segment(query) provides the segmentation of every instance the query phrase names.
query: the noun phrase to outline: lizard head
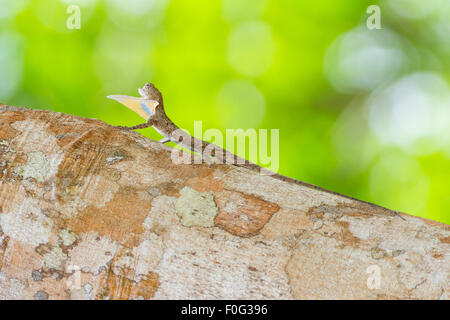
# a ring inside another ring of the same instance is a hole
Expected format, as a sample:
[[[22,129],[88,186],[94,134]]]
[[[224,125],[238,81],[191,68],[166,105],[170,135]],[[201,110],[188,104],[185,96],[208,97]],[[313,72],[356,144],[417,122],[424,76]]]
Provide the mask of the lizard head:
[[[159,101],[161,96],[161,94],[152,83],[146,83],[143,87],[138,89],[138,90],[142,97],[151,99]]]

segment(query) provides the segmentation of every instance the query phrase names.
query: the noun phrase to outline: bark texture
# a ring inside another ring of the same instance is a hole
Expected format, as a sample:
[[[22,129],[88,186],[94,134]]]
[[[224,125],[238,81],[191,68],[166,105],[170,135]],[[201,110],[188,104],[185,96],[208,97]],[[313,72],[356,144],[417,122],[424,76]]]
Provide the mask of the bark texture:
[[[171,148],[148,139],[135,132],[119,130],[95,119],[85,119],[65,114],[0,105],[0,299],[259,299],[392,299],[449,299],[450,229],[448,225],[394,212],[353,199],[300,185],[282,181],[231,165],[196,165],[174,164],[171,160]]]

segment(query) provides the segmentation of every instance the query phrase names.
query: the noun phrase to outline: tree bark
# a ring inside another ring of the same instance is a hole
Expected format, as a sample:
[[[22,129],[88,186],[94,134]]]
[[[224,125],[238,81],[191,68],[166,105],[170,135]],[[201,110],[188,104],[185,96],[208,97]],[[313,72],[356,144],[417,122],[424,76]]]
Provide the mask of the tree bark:
[[[171,148],[146,138],[135,132],[117,129],[102,122],[49,111],[32,110],[0,105],[0,299],[400,299],[449,299],[450,229],[447,225],[395,212],[347,197],[262,175],[233,165],[176,164],[171,161]]]

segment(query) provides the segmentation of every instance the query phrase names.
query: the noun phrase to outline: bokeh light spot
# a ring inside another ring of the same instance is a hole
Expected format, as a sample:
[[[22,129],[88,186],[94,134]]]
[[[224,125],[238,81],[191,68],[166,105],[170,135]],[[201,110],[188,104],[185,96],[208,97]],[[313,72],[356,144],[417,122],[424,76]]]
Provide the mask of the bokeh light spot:
[[[96,4],[97,0],[60,0],[60,2],[69,6],[70,5],[78,5],[84,7],[88,7],[93,6]]]
[[[125,1],[121,0],[110,0],[106,2],[115,7],[123,12],[133,15],[143,15],[155,9],[161,3],[168,2],[163,0],[129,0]]]
[[[406,58],[402,52],[401,43],[400,39],[392,33],[386,30],[371,31],[364,27],[360,27],[346,33],[335,40],[329,48],[326,54],[324,64],[324,71],[325,75],[330,82],[338,91],[346,93],[356,93],[369,91],[396,75],[404,63]]]
[[[24,67],[23,50],[23,39],[19,36],[10,33],[6,35],[0,35],[0,98],[5,102],[12,96],[20,85],[22,80]]]
[[[251,20],[256,20],[260,19],[266,8],[269,0],[244,0],[246,1],[238,0],[222,0],[223,16],[226,21],[233,23]]]
[[[438,75],[430,73],[416,73],[398,80],[389,87],[374,92],[368,102],[369,125],[382,143],[399,146],[410,152],[424,154],[435,152],[438,147],[442,145],[441,140],[447,140],[445,132],[450,127],[450,119],[440,119],[448,108],[448,87],[445,81]],[[428,138],[428,143],[415,145],[422,138]]]
[[[401,16],[405,18],[416,19],[427,17],[438,9],[444,6],[448,0],[391,0],[385,1],[386,5],[395,11],[397,15]]]
[[[334,126],[331,134],[332,138],[334,153],[338,161],[340,171],[345,172],[347,179],[365,171],[379,151],[376,138],[369,130],[362,111],[358,105],[350,105],[341,113]]]
[[[150,29],[160,24],[164,19],[169,0],[132,0],[128,1],[118,0],[108,0],[107,10],[109,18],[121,29],[137,31]]]
[[[227,54],[229,63],[235,70],[244,75],[253,77],[261,75],[266,72],[271,65],[273,61],[275,49],[275,44],[270,27],[267,23],[261,22],[250,22],[239,25],[232,30],[228,40],[228,50]]]
[[[8,0],[0,0],[0,20],[6,18],[12,17],[22,10],[22,9],[28,5],[29,0],[12,0],[14,1]]]
[[[264,118],[265,110],[265,100],[263,95],[251,82],[244,80],[233,80],[226,83],[219,92],[216,99],[216,113],[220,123],[223,127],[232,129],[235,128],[241,128],[245,129],[250,128],[254,128],[261,124]]]

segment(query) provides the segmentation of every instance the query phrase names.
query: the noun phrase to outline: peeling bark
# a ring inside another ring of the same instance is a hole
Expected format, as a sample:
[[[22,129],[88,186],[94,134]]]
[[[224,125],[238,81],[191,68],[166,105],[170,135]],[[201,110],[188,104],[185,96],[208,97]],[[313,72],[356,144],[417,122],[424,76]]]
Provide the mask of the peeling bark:
[[[449,299],[450,226],[395,212],[357,200],[286,181],[282,181],[231,165],[189,165],[171,163],[171,148],[148,139],[135,132],[117,129],[99,121],[46,111],[31,110],[0,105],[0,299],[7,299],[360,299]]]

